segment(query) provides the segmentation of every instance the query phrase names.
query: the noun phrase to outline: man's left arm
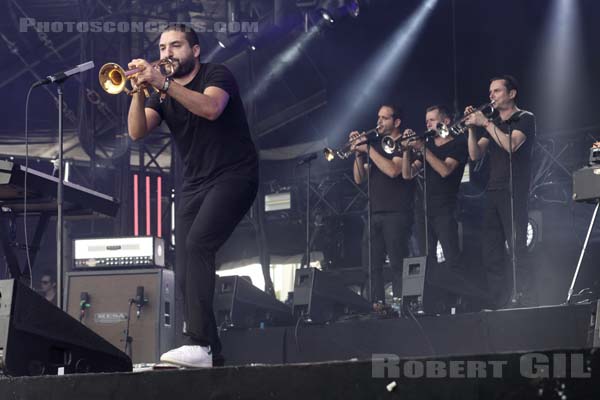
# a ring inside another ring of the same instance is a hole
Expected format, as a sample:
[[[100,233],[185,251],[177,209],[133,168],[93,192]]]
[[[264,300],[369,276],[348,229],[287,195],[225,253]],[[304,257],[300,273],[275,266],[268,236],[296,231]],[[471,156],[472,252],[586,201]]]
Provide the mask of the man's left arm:
[[[498,145],[506,151],[510,153],[511,145],[512,140],[512,151],[514,154],[525,141],[526,141],[527,137],[525,133],[519,130],[515,129],[512,130],[511,140],[509,140],[509,135],[505,132],[497,127],[492,121],[488,121],[488,122],[484,127],[488,133],[490,138],[495,141]]]
[[[223,112],[229,100],[229,94],[224,90],[215,86],[208,86],[202,93],[191,90],[175,82],[171,82],[168,91],[168,95],[184,106],[188,110],[194,114],[212,121],[216,120]]]
[[[512,140],[512,152],[515,153],[525,142],[529,138],[533,137],[535,134],[535,124],[533,115],[529,113],[525,112],[519,120],[512,124],[512,135],[510,135]],[[510,142],[508,132],[501,131],[492,121],[488,121],[484,126],[490,137],[501,147],[506,151],[510,152],[511,140]]]
[[[382,172],[391,178],[395,178],[402,175],[402,157],[394,156],[391,160],[387,158],[380,154],[377,150],[370,146],[370,152],[369,154],[372,161]]]
[[[527,112],[523,112],[519,120],[512,124],[512,133],[510,136],[511,140],[509,140],[508,132],[501,130],[494,122],[489,120],[479,111],[473,113],[467,117],[466,123],[469,125],[474,125],[483,127],[486,131],[489,137],[497,143],[502,148],[509,153],[512,148],[512,153],[516,152],[527,139],[527,138],[535,135],[535,123],[533,115]]]

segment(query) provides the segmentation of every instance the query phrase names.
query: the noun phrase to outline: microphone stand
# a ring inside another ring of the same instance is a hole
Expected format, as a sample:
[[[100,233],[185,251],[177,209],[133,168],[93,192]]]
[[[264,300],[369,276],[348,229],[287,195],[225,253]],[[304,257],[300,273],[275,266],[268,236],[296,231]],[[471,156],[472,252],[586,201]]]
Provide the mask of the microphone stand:
[[[428,211],[427,188],[427,162],[426,158],[427,150],[427,143],[429,139],[427,136],[424,141],[423,154],[423,198],[424,220],[425,247],[425,256],[428,257],[429,255],[429,248],[428,225]]]
[[[70,77],[91,69],[95,66],[92,60],[78,65],[74,68],[48,77],[38,81],[31,87],[33,88],[51,83],[56,84],[58,97],[58,175],[57,190],[57,224],[56,233],[57,251],[56,258],[57,304],[58,308],[63,309],[64,303],[62,294],[63,278],[63,225],[64,219],[63,215],[64,201],[63,194],[64,190],[63,175],[63,158],[64,154],[63,145],[63,96],[62,83]]]
[[[512,123],[510,119],[506,122],[508,122],[509,155],[509,193],[510,205],[511,227],[511,262],[513,279],[512,280],[513,284],[511,298],[511,305],[517,305],[519,302],[519,297],[517,291],[516,250],[515,246],[516,242],[516,235],[514,215],[514,191],[513,168],[513,159],[512,130]]]
[[[316,154],[311,154],[300,161],[298,165],[307,164],[306,193],[306,206],[305,215],[306,221],[305,244],[305,263],[302,263],[302,267],[310,268],[311,257],[310,250],[311,245],[310,240],[310,192],[311,170],[311,165],[312,161],[316,158]]]
[[[63,212],[64,203],[63,194],[64,189],[63,180],[63,118],[63,92],[61,82],[56,82],[57,86],[58,102],[58,162],[57,203],[57,216],[56,239],[57,243],[56,266],[56,275],[57,307],[63,309],[62,287],[63,285],[63,219],[64,221]]]
[[[371,200],[371,186],[370,177],[372,169],[371,162],[370,152],[371,148],[371,140],[367,140],[367,164],[368,168],[367,173],[367,246],[368,260],[367,264],[368,284],[369,302],[373,305],[373,280],[372,261],[371,224],[372,215]]]

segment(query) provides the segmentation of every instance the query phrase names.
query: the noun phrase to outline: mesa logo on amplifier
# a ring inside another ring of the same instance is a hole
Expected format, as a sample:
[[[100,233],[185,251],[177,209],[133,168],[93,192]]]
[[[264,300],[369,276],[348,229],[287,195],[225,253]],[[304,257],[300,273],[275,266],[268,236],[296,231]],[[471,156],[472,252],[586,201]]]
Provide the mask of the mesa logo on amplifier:
[[[122,237],[114,238],[77,239],[73,241],[74,251],[74,267],[78,269],[101,268],[126,268],[147,267],[152,266],[161,267],[165,267],[164,254],[164,241],[162,238],[150,237]]]

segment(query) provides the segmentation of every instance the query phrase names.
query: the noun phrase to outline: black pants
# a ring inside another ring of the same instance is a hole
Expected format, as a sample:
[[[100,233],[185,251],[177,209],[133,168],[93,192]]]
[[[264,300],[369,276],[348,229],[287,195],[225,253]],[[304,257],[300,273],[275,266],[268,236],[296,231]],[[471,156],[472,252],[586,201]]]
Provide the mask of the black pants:
[[[386,254],[388,255],[392,272],[392,282],[393,292],[395,297],[400,297],[402,288],[402,270],[404,258],[408,256],[408,242],[410,238],[413,219],[412,212],[390,212],[386,213],[373,213],[371,220],[371,242],[373,293],[373,301],[385,301],[383,269]],[[364,268],[368,268],[368,226],[366,226],[363,232],[362,249],[362,260]]]
[[[512,266],[509,254],[506,249],[506,242],[511,247],[511,220],[510,199],[509,190],[489,190],[485,193],[487,198],[484,210],[483,223],[482,250],[483,263],[486,269],[488,288],[492,303],[492,307],[502,307],[509,301],[512,290]],[[514,206],[516,241],[516,251],[518,275],[522,277],[521,284],[529,285],[530,274],[526,270],[523,260],[526,253],[526,233],[528,220],[527,193],[516,192]]]
[[[248,180],[236,179],[216,184],[208,189],[182,193],[178,207],[176,227],[176,273],[177,297],[183,301],[183,319],[186,323],[186,333],[192,343],[205,346],[210,345],[214,353],[218,354],[221,349],[213,308],[213,301],[215,286],[215,256],[217,251],[228,238],[251,206],[256,196],[257,184]]]
[[[421,182],[418,180],[419,186],[415,191],[414,224],[413,236],[415,243],[412,244],[411,250],[412,256],[420,256],[425,255],[426,251],[425,246],[426,241],[425,230],[425,216],[422,187],[420,189]]]
[[[458,229],[458,224],[455,216],[455,212],[453,208],[439,209],[433,215],[428,215],[428,248],[429,252],[428,257],[434,265],[437,261],[437,243],[440,242],[443,252],[446,266],[451,267],[456,267],[460,266],[460,253]]]

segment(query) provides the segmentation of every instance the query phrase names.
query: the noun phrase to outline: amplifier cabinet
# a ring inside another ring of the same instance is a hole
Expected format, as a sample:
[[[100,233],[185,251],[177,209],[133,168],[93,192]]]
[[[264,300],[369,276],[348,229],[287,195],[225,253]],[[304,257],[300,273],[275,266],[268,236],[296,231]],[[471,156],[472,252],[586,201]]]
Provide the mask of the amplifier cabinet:
[[[131,343],[127,352],[132,358],[133,363],[153,363],[159,361],[160,355],[174,347],[174,271],[159,268],[152,269],[124,270],[99,271],[101,270],[71,272],[67,274],[65,289],[65,302],[67,313],[74,317],[121,350],[125,350],[127,321],[129,315],[129,335]],[[139,287],[143,287],[144,298],[148,301],[141,307],[139,318],[137,314],[138,308],[132,300],[139,296]]]

